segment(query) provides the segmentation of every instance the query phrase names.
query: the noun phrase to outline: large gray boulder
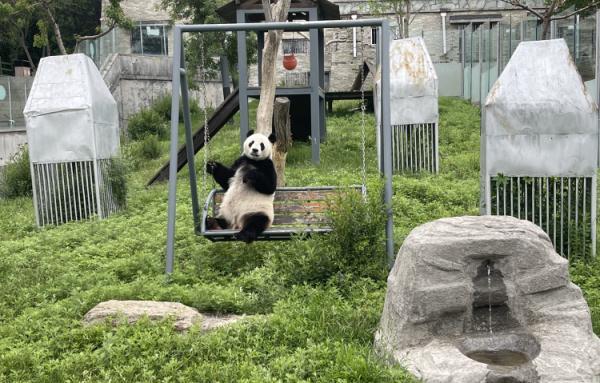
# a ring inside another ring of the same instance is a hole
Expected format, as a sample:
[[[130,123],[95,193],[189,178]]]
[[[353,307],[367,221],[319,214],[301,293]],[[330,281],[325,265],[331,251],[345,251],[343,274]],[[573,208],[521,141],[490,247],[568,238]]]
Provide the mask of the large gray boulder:
[[[388,278],[388,287],[380,326],[375,337],[375,348],[391,360],[401,364],[426,382],[462,383],[481,382],[600,382],[600,342],[592,330],[589,310],[579,288],[569,281],[568,261],[555,252],[547,235],[537,225],[510,217],[483,216],[441,219],[418,227],[410,233],[399,252],[394,266]]]

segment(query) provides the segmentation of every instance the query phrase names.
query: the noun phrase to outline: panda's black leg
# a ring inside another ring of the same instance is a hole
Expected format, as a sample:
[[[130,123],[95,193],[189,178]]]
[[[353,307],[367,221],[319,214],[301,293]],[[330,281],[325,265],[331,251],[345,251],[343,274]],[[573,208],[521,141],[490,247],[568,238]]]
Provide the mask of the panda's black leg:
[[[245,215],[243,220],[244,224],[241,231],[236,234],[236,238],[248,244],[252,243],[261,233],[265,231],[269,224],[269,218],[265,214],[259,213]]]
[[[207,217],[206,220],[206,226],[208,230],[221,230],[230,228],[230,227],[229,223],[225,219],[217,217]]]
[[[225,190],[227,190],[229,186],[229,182],[230,178],[234,176],[235,172],[233,169],[229,168],[218,162],[214,161],[209,161],[206,166],[207,173],[211,174],[217,183]]]

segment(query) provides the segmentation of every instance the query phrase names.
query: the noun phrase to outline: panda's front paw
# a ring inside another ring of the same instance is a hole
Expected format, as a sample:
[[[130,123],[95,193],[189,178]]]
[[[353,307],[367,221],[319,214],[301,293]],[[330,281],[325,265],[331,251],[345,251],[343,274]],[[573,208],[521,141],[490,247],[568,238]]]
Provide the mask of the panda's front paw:
[[[206,165],[206,172],[211,175],[215,173],[214,172],[218,164],[216,161],[211,161],[208,161]]]

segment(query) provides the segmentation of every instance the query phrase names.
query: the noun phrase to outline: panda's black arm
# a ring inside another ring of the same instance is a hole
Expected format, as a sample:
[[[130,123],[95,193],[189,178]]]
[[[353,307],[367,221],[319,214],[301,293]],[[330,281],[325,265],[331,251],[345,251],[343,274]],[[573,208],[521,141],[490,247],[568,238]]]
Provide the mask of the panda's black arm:
[[[248,183],[256,190],[261,193],[266,194],[272,194],[275,192],[277,183],[277,177],[275,169],[272,161],[263,161],[254,169],[250,170],[245,176],[243,181]]]
[[[216,182],[226,191],[229,187],[229,180],[234,176],[235,172],[235,162],[234,165],[234,169],[229,168],[218,162],[212,161],[207,163],[207,172],[212,175]]]

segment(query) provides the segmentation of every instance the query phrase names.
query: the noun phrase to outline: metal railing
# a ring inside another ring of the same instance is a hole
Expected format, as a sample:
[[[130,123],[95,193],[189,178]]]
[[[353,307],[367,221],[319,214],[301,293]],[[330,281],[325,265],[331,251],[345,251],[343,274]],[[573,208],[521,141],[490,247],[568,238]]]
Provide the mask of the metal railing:
[[[0,130],[24,129],[25,127],[23,112],[33,81],[33,77],[22,77],[0,76]]]

